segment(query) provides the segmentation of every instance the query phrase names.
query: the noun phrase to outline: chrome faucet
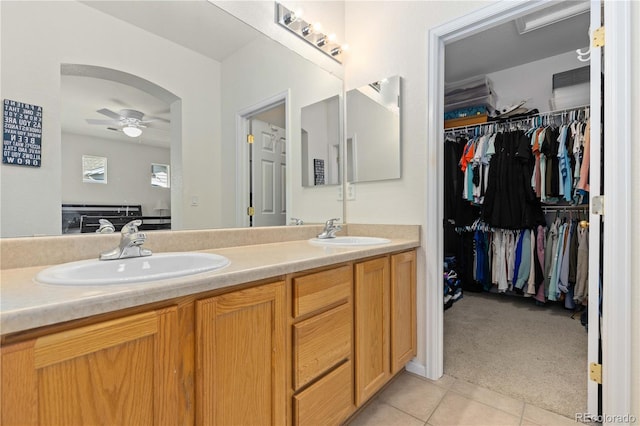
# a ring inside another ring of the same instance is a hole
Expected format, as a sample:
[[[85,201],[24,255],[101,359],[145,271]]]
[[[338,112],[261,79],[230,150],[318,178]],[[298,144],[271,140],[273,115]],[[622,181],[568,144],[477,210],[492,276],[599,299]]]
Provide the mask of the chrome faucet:
[[[292,225],[303,225],[304,223],[305,222],[301,219],[293,217],[290,218],[291,224]]]
[[[342,229],[341,225],[333,223],[341,219],[335,218],[330,220],[326,221],[325,226],[322,232],[316,236],[317,238],[322,239],[335,238],[335,233]]]
[[[138,257],[149,256],[152,254],[151,250],[142,247],[142,246],[146,240],[146,234],[142,232],[138,232],[138,226],[142,225],[142,220],[138,219],[139,220],[134,220],[124,225],[121,231],[121,238],[119,246],[111,250],[101,253],[99,259],[102,260],[111,260]]]
[[[96,233],[111,233],[115,232],[115,228],[113,224],[108,220],[104,219],[99,219],[99,227],[96,231]]]

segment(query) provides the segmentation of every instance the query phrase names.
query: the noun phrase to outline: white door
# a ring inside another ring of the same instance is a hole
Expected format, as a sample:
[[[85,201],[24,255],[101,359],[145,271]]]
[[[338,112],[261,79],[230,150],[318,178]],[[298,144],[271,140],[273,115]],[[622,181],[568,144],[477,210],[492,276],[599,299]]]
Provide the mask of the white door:
[[[250,148],[250,163],[251,173],[250,204],[253,209],[253,215],[250,219],[250,226],[277,226],[286,224],[286,142],[284,129],[253,118],[251,122],[251,131],[254,137],[254,141]]]
[[[601,319],[600,310],[600,286],[602,274],[601,252],[602,244],[602,228],[601,217],[593,209],[594,198],[601,195],[601,129],[602,118],[601,113],[601,97],[602,93],[601,78],[602,65],[601,54],[601,49],[592,46],[590,56],[590,165],[589,184],[590,188],[589,247],[589,293],[588,316],[588,364],[585,374],[589,374],[590,367],[593,363],[601,365],[600,352],[600,323]],[[601,385],[594,381],[588,379],[587,400],[587,412],[593,415],[599,414],[599,397]],[[590,26],[591,32],[601,26],[601,12],[600,1],[591,1],[591,19]]]

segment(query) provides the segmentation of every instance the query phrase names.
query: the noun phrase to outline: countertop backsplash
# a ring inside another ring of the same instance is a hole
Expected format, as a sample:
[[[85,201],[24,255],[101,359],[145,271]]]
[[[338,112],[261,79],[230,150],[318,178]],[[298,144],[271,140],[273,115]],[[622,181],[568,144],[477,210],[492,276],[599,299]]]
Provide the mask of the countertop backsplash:
[[[249,228],[171,231],[145,231],[148,237],[145,246],[155,252],[176,252],[205,250],[311,239],[321,232],[323,228],[322,224]],[[112,234],[88,234],[0,239],[0,270],[58,264],[80,260],[97,258],[100,253],[118,245],[120,238],[120,232]],[[346,224],[337,235],[353,235],[420,240],[420,225],[412,225]]]

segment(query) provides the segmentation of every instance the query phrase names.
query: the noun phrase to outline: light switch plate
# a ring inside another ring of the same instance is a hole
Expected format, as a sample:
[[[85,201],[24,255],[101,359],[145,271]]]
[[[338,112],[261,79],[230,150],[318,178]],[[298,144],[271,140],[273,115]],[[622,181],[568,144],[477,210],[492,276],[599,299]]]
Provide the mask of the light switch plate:
[[[355,185],[352,183],[347,183],[347,189],[346,187],[347,195],[347,200],[354,200],[356,199],[355,192]]]

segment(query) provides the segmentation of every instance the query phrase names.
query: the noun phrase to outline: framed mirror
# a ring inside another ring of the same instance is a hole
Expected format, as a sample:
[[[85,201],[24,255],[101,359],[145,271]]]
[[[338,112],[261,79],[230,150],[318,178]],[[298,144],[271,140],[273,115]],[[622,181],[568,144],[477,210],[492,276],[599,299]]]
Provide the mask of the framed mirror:
[[[337,185],[341,183],[341,164],[340,160],[341,144],[341,131],[340,96],[337,95],[303,107],[301,111],[301,150],[302,186],[306,187],[328,185]]]
[[[107,184],[107,158],[89,155],[82,155],[82,183],[92,183]]]
[[[346,93],[346,145],[346,156],[347,182],[361,182],[397,179],[401,177],[401,138],[400,131],[401,109],[401,79],[398,75],[380,80],[359,88],[351,90]]]

